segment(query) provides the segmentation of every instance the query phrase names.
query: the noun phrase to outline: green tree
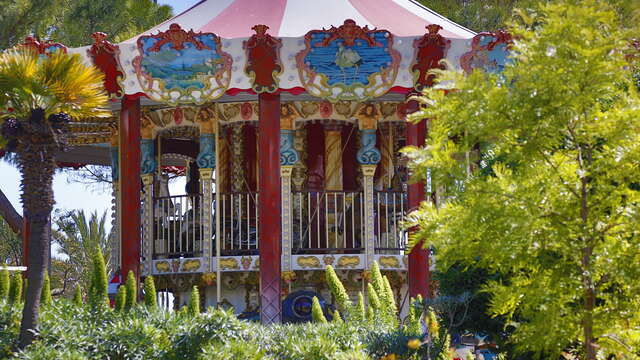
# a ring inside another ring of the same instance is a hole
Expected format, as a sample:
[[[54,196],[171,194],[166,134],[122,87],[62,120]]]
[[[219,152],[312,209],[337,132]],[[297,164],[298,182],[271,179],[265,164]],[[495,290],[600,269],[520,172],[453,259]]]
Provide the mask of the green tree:
[[[87,66],[79,56],[59,52],[43,58],[31,51],[7,51],[0,55],[0,109],[13,108],[12,112],[0,113],[1,130],[0,145],[7,144],[7,149],[15,154],[19,169],[22,175],[21,195],[24,211],[29,219],[31,228],[29,239],[29,267],[27,275],[29,281],[28,294],[23,311],[19,348],[23,348],[32,342],[38,319],[39,299],[44,279],[45,265],[48,261],[50,238],[50,217],[54,202],[52,186],[53,175],[56,168],[56,153],[64,148],[69,122],[74,119],[105,116],[109,114],[106,109],[107,97],[103,92],[102,75],[96,68]]]
[[[63,0],[0,0],[0,9],[2,9],[2,15],[0,18],[0,49],[4,49],[21,42],[27,35],[32,34],[39,36],[45,35],[48,24],[53,22],[56,10],[60,8]]]
[[[338,305],[338,308],[345,312],[349,311],[351,309],[352,305],[347,292],[331,265],[327,265],[325,269],[325,278],[328,286],[330,290]]]
[[[15,233],[4,219],[0,217],[0,263],[5,264],[19,265],[22,260],[22,239],[20,234]]]
[[[88,217],[83,210],[73,210],[71,211],[57,211],[54,220],[57,229],[53,234],[53,239],[59,247],[58,253],[65,255],[72,270],[69,278],[74,279],[87,289],[90,286],[92,273],[85,271],[93,265],[96,248],[100,251],[103,259],[106,259],[105,268],[107,273],[112,272],[111,265],[109,262],[111,250],[111,239],[106,229],[107,215],[106,211],[100,215],[96,212],[92,212]]]
[[[157,305],[156,290],[154,280],[152,276],[147,276],[144,281],[144,298],[146,307],[150,309],[156,309]]]
[[[476,264],[491,271],[509,274],[509,282],[489,281],[485,289],[491,296],[489,313],[518,323],[511,337],[520,352],[532,351],[554,359],[563,351],[580,346],[585,359],[594,360],[597,352],[629,358],[637,358],[629,346],[631,338],[640,336],[640,282],[640,246],[637,240],[640,197],[637,175],[640,158],[640,102],[625,55],[631,34],[620,25],[618,15],[608,5],[592,0],[578,2],[570,0],[544,4],[534,13],[528,13],[511,30],[518,40],[513,46],[513,62],[499,75],[477,71],[468,76],[450,72],[439,73],[440,79],[457,88],[446,95],[441,90],[429,89],[419,101],[422,105],[413,120],[432,119],[426,148],[407,150],[415,174],[425,174],[428,168],[445,201],[439,209],[425,203],[408,224],[420,226],[411,243],[422,240],[437,247],[440,268],[446,269],[456,263]]]
[[[125,310],[128,311],[135,307],[137,300],[137,288],[138,288],[135,276],[133,272],[129,271],[127,275],[127,279],[125,284],[126,292]]]

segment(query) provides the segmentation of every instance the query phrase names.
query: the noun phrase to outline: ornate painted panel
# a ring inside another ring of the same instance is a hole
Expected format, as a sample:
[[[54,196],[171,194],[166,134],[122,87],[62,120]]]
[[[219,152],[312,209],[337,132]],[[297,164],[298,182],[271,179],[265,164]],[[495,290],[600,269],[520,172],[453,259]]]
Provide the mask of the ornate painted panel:
[[[282,72],[283,68],[279,53],[282,46],[282,41],[273,37],[265,32],[270,28],[265,25],[257,25],[251,28],[257,33],[242,45],[246,52],[247,62],[245,68],[245,73],[253,80],[252,89],[259,94],[265,92],[272,93],[278,89],[279,81],[279,76]]]
[[[153,35],[139,37],[137,43],[139,55],[134,59],[133,64],[140,84],[145,93],[154,100],[174,105],[180,103],[195,103],[199,104],[222,96],[228,87],[231,79],[231,69],[232,59],[230,55],[222,51],[220,38],[212,33],[196,33],[192,30],[188,31],[182,30],[178,24],[171,24],[169,30]]]
[[[29,36],[25,38],[25,41],[21,45],[21,46],[32,50],[42,56],[49,55],[58,51],[63,51],[61,52],[67,53],[67,48],[63,44],[55,42],[49,41],[44,41],[40,42],[34,36]]]
[[[298,53],[296,57],[300,80],[303,86],[310,94],[335,102],[341,100],[364,100],[385,94],[392,86],[397,76],[400,60],[400,54],[393,47],[393,35],[385,30],[370,30],[367,26],[363,27],[358,26],[353,20],[346,20],[343,25],[325,30],[313,30],[305,35],[305,49]]]
[[[431,24],[426,27],[428,32],[421,38],[414,40],[413,44],[415,51],[415,57],[414,62],[411,67],[414,79],[414,87],[417,91],[421,91],[426,87],[432,87],[436,75],[429,72],[433,69],[445,69],[444,65],[439,62],[444,59],[452,42],[438,33],[443,28],[436,24]]]
[[[480,33],[473,38],[470,51],[462,55],[460,60],[461,66],[466,73],[470,73],[475,69],[482,69],[489,72],[496,73],[502,72],[504,68],[510,61],[509,56],[509,52],[513,39],[511,35],[504,31],[498,31],[494,33],[488,33],[486,32]]]

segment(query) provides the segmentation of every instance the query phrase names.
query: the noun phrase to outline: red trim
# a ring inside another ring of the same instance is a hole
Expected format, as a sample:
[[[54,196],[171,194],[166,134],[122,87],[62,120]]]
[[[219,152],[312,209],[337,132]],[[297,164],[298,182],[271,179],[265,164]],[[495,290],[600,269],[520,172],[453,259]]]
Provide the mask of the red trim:
[[[138,279],[139,277],[140,253],[141,234],[140,197],[141,186],[140,181],[140,99],[126,97],[122,99],[122,104],[119,128],[120,132],[120,139],[119,143],[121,147],[120,156],[121,206],[121,263],[122,274],[127,274],[132,270]]]
[[[283,66],[280,57],[280,50],[282,46],[282,41],[265,33],[270,28],[266,25],[257,25],[251,28],[257,32],[248,41],[243,41],[243,47],[246,52],[247,61],[245,67],[245,72],[253,81],[252,89],[256,92],[260,93],[267,92],[272,93],[278,90],[278,77],[282,72]]]
[[[413,299],[419,294],[424,298],[430,298],[429,287],[431,275],[429,269],[429,260],[428,251],[422,248],[421,243],[412,249],[408,256],[408,271],[409,293]],[[420,146],[424,146],[426,134],[426,122],[423,121],[417,124],[407,123],[406,130],[406,145]],[[408,188],[408,205],[409,211],[413,211],[419,207],[421,201],[425,200],[425,194],[424,183],[409,184]],[[417,105],[414,101],[409,103],[409,108],[407,112],[411,112],[417,110]]]
[[[287,93],[294,95],[301,95],[307,91],[302,87],[294,87],[292,88],[285,88],[287,89],[279,88],[276,92],[272,93],[276,95],[278,94]],[[257,93],[251,89],[234,88],[230,88],[226,90],[225,94],[230,96],[234,96],[245,93],[252,95],[257,95]],[[397,93],[405,95],[411,93],[414,89],[409,87],[395,86],[388,91],[390,93]],[[133,99],[144,97],[149,98],[144,92],[139,92],[134,94],[127,94],[126,97]]]
[[[103,85],[105,89],[110,96],[118,97],[122,97],[124,92],[120,84],[124,77],[124,74],[119,60],[120,52],[119,46],[112,43],[106,40],[107,34],[100,32],[96,32],[92,34],[95,43],[87,50],[88,55],[92,58],[93,63],[104,75]]]
[[[281,322],[281,209],[280,186],[280,159],[279,155],[280,139],[280,96],[266,93],[259,94],[259,127],[258,138],[260,170],[258,187],[259,191],[258,207],[260,223],[260,242],[259,249],[260,271],[261,321],[266,324]]]
[[[414,40],[413,44],[416,53],[414,61],[411,67],[412,72],[418,72],[418,77],[415,81],[414,88],[419,91],[427,87],[432,87],[436,75],[428,73],[434,68],[445,69],[445,65],[439,62],[445,58],[448,50],[451,44],[450,40],[444,38],[439,32],[442,28],[441,26],[434,24],[427,26],[428,33],[419,39]]]

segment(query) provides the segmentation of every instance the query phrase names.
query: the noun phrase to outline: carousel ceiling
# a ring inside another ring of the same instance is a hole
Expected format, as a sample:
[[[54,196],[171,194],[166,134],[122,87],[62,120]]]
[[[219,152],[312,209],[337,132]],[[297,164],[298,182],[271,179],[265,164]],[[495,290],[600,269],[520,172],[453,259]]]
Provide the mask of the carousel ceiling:
[[[304,95],[332,102],[345,101],[369,101],[396,94],[400,97],[433,84],[432,68],[444,68],[442,59],[452,68],[467,71],[479,68],[497,71],[505,65],[511,37],[504,33],[474,33],[454,23],[411,0],[331,0],[316,2],[301,0],[207,0],[144,33],[118,44],[109,43],[107,33],[93,33],[94,45],[67,50],[62,44],[29,42],[24,45],[37,47],[41,52],[63,51],[80,54],[88,64],[93,64],[105,74],[105,88],[114,99],[126,96],[142,96],[153,102],[174,106],[182,104],[202,104],[215,100],[233,101],[230,97],[263,93],[279,93],[294,96]]]

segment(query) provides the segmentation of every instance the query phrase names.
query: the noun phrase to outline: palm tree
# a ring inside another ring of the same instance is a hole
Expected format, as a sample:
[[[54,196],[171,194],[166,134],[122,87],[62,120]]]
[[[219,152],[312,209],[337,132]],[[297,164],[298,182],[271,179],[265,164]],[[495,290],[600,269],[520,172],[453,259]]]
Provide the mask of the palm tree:
[[[59,246],[59,253],[66,255],[72,271],[70,275],[86,289],[88,290],[91,276],[86,270],[90,268],[92,263],[92,259],[97,248],[101,251],[106,262],[106,268],[109,269],[110,265],[108,261],[110,259],[111,247],[110,236],[106,229],[107,213],[105,210],[100,217],[96,211],[92,212],[88,218],[83,210],[76,210],[63,213],[53,218],[57,229],[53,235],[53,239]]]
[[[0,55],[0,118],[2,122],[0,141],[0,147],[4,144],[7,150],[15,153],[18,167],[22,174],[21,199],[25,214],[30,221],[31,229],[29,240],[28,269],[27,273],[28,285],[20,332],[19,348],[24,348],[33,341],[38,319],[40,293],[42,288],[50,238],[50,217],[54,202],[52,182],[56,164],[56,152],[65,148],[68,122],[86,117],[109,116],[106,107],[108,99],[103,90],[101,73],[95,68],[86,66],[78,55],[68,55],[60,51],[43,57],[29,49],[9,50]]]

